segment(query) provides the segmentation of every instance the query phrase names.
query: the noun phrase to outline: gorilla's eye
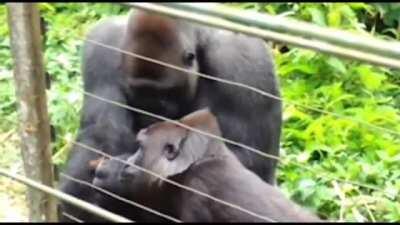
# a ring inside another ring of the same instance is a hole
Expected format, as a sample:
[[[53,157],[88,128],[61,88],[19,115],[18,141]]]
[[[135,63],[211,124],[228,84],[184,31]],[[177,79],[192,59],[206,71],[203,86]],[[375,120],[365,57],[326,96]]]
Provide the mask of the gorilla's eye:
[[[195,58],[195,54],[193,53],[187,53],[187,60],[189,61],[193,61]]]
[[[194,53],[190,52],[186,52],[188,53],[185,53],[184,58],[183,60],[185,65],[190,66],[194,65],[193,64],[193,60],[194,61],[196,57]]]
[[[165,145],[163,150],[165,155],[167,159],[171,161],[172,160],[176,158],[179,152],[178,149],[176,149],[174,145],[169,143]]]

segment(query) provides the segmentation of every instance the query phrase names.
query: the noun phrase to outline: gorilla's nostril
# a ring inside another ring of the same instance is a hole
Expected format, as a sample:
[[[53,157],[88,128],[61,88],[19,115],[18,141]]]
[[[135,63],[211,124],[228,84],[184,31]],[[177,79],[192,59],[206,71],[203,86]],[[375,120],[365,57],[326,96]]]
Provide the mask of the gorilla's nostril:
[[[120,177],[121,181],[132,180],[134,178],[135,174],[135,170],[134,168],[129,166],[130,165],[126,165],[126,167],[125,165],[122,171],[121,170]]]

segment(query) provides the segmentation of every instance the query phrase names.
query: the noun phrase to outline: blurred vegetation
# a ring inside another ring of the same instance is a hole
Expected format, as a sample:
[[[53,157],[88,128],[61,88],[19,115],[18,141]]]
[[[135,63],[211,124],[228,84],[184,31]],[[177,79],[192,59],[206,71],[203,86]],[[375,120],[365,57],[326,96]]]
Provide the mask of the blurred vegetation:
[[[370,128],[348,119],[322,114],[289,104],[284,104],[284,127],[282,137],[282,156],[288,163],[279,167],[279,184],[285,193],[299,203],[310,208],[323,217],[333,220],[356,221],[379,221],[400,222],[400,140],[398,136],[383,131]],[[400,71],[370,65],[280,44],[274,44],[273,48],[284,100],[337,113],[400,132]],[[60,165],[64,163],[70,146],[62,138],[74,138],[77,132],[82,100],[81,94],[73,90],[70,86],[81,87],[80,67],[82,38],[90,27],[100,19],[114,15],[125,15],[127,10],[115,4],[95,3],[40,3],[41,11],[48,25],[45,60],[47,69],[52,79],[51,89],[47,92],[51,122],[55,126],[58,137],[54,147],[54,162]],[[400,3],[230,3],[235,7],[289,17],[313,23],[321,26],[332,27],[362,34],[369,34],[383,39],[400,40]],[[16,110],[7,24],[3,23],[0,28],[0,119],[0,138],[11,130],[15,130]],[[330,177],[376,186],[381,190],[376,190],[339,181],[335,182],[319,178],[325,174]],[[0,4],[0,20],[6,21],[5,6]],[[313,172],[289,163],[296,162],[311,168]]]

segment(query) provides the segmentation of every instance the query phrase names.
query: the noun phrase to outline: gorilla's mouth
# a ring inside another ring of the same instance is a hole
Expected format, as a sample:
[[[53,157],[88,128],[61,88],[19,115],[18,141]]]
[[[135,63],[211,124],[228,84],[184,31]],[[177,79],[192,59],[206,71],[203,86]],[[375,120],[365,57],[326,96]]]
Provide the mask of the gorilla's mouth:
[[[136,88],[155,88],[153,87],[159,88],[163,88],[164,85],[161,85],[160,78],[155,77],[157,78],[141,77],[137,77],[131,77],[129,80],[129,86]]]
[[[177,89],[176,88],[182,85],[176,82],[181,80],[175,80],[177,79],[172,80],[165,77],[146,77],[142,76],[140,77],[134,76],[136,77],[130,77],[128,83],[129,87],[132,88],[144,90],[149,89],[154,89],[160,91],[165,91],[173,89]]]

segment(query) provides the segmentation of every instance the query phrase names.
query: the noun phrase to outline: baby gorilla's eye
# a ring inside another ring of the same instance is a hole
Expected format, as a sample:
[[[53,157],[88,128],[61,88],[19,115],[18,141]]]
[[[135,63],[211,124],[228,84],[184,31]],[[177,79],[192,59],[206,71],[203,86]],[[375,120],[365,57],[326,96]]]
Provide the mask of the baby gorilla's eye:
[[[164,149],[163,150],[165,155],[167,159],[171,161],[171,160],[175,159],[178,155],[179,154],[179,150],[175,148],[176,147],[172,144],[168,143],[164,146]]]

